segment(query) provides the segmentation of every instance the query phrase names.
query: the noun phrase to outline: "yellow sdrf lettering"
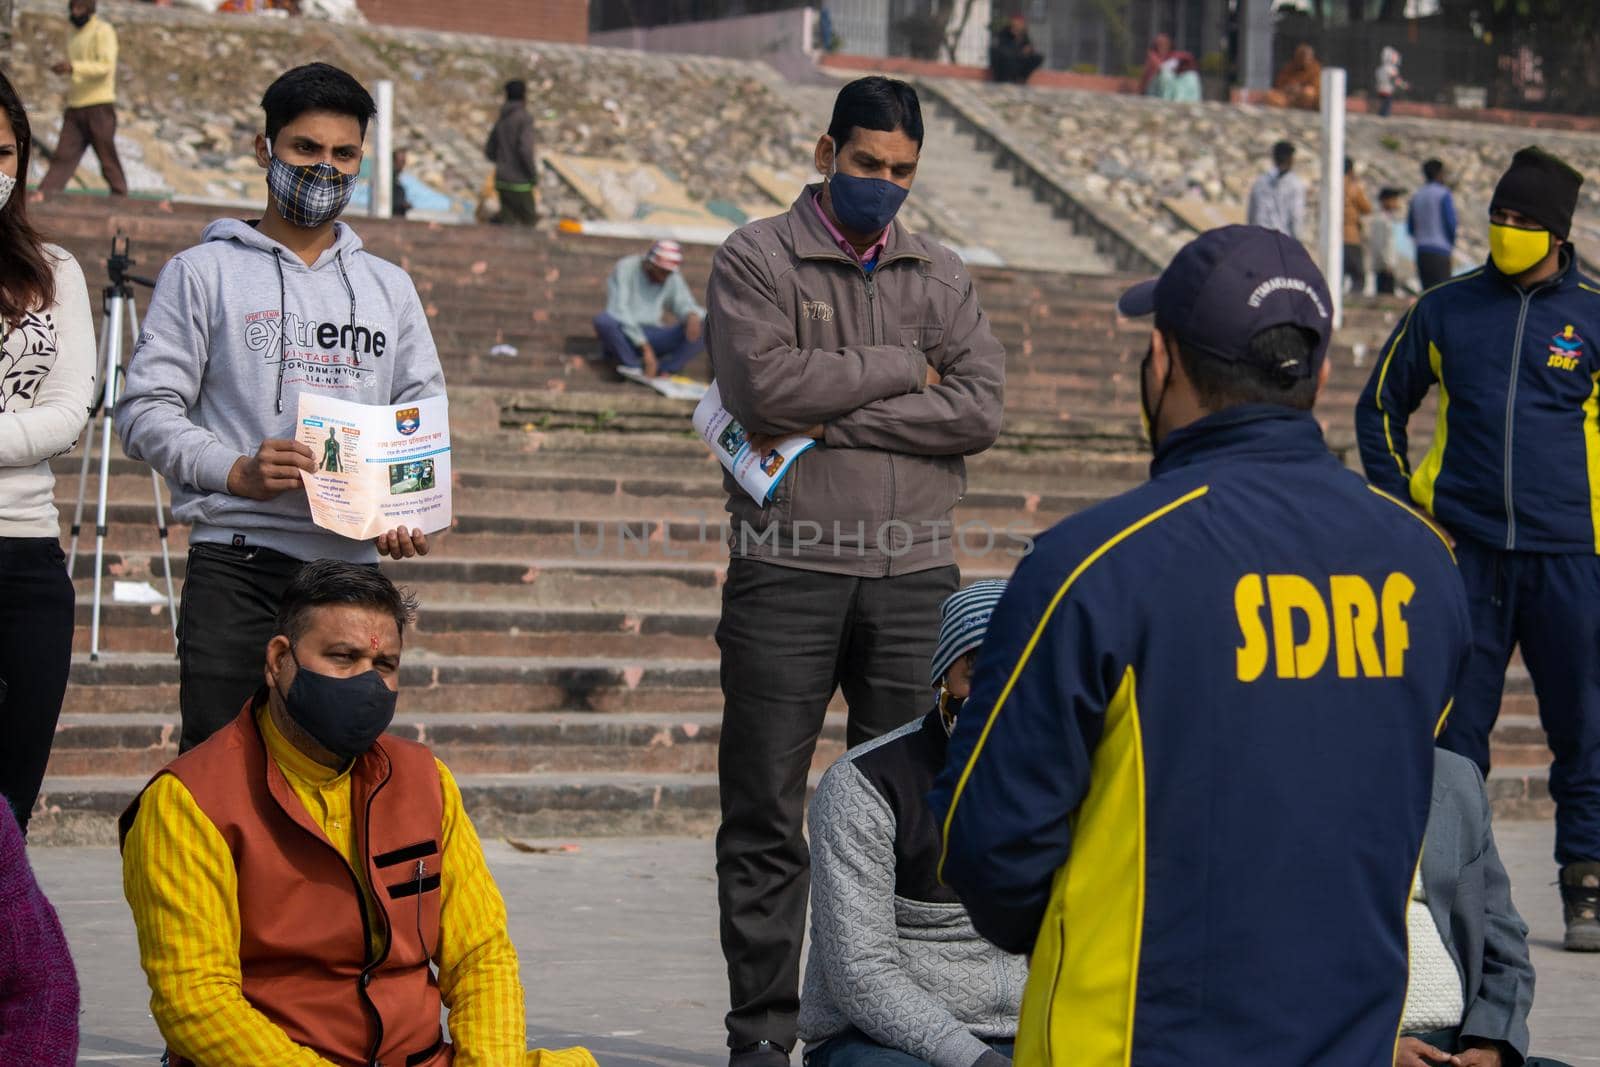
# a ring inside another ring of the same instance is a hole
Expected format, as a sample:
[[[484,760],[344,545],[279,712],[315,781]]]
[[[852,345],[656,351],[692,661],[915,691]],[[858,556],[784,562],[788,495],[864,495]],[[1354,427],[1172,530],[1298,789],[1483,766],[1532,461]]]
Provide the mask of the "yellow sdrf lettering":
[[[1306,578],[1296,575],[1268,575],[1267,588],[1273,626],[1273,638],[1276,649],[1277,674],[1281,678],[1307,679],[1316,675],[1326,662],[1329,644],[1329,626],[1326,606],[1316,587]],[[1295,644],[1295,615],[1298,611],[1308,621],[1308,635],[1303,643]]]
[[[1263,676],[1271,659],[1278,679],[1307,679],[1319,675],[1326,667],[1331,646],[1338,678],[1402,677],[1410,633],[1403,612],[1415,593],[1415,583],[1403,573],[1393,572],[1385,579],[1380,596],[1363,576],[1330,575],[1326,600],[1318,586],[1304,576],[1248,574],[1240,578],[1233,593],[1241,640],[1236,652],[1236,675],[1241,682],[1253,682]],[[1270,619],[1270,635],[1262,616],[1265,609]],[[1381,658],[1377,636],[1381,627],[1383,640]]]
[[[1547,366],[1569,371],[1576,369],[1579,363],[1579,357],[1565,356],[1558,354],[1551,354],[1548,359]]]

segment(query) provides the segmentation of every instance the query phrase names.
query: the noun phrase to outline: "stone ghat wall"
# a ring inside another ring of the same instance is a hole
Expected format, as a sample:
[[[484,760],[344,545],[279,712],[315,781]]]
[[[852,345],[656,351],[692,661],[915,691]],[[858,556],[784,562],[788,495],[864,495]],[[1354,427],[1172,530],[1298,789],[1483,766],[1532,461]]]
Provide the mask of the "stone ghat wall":
[[[1068,173],[1081,176],[1085,193],[1144,221],[1156,230],[1177,233],[1181,226],[1161,205],[1166,199],[1188,195],[1243,211],[1251,183],[1266,169],[1272,145],[1281,138],[1297,145],[1297,168],[1311,184],[1310,215],[1314,226],[1320,191],[1320,119],[1314,114],[1247,105],[1175,104],[1138,97],[1067,91],[1042,91],[984,84],[973,88],[1014,134],[1054,154]],[[1347,133],[1348,151],[1375,205],[1378,189],[1387,184],[1409,192],[1421,185],[1421,163],[1434,156],[1446,162],[1455,192],[1460,225],[1459,262],[1487,255],[1486,215],[1494,186],[1516,149],[1538,142],[1589,175],[1600,173],[1600,134],[1541,130],[1443,120],[1350,115]],[[1600,181],[1585,184],[1578,212],[1576,238],[1600,236]]]
[[[385,77],[396,81],[396,140],[409,150],[409,170],[432,188],[471,204],[490,173],[482,146],[502,101],[502,84],[513,77],[527,80],[541,148],[575,155],[654,163],[683,184],[693,199],[757,195],[742,175],[750,162],[783,169],[810,158],[819,122],[796,113],[773,88],[776,75],[762,64],[705,57],[649,55],[618,50],[368,26],[339,26],[311,21],[202,15],[170,9],[107,3],[101,11],[119,30],[119,148],[135,191],[255,202],[262,196],[262,177],[249,148],[261,125],[260,96],[272,79],[293,63],[323,60],[345,68],[368,84]],[[54,144],[67,80],[49,72],[50,63],[63,54],[68,25],[58,5],[29,0],[19,7],[16,44],[7,70],[29,107],[38,138]],[[548,170],[541,191],[546,215],[595,216]],[[80,172],[98,175],[91,152]]]

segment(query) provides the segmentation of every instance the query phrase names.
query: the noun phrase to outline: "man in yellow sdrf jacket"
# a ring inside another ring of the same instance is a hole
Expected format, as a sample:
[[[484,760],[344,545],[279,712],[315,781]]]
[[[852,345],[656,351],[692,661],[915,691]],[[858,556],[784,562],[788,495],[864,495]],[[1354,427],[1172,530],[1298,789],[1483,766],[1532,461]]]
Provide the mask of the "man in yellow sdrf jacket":
[[[75,29],[68,40],[67,59],[52,66],[55,73],[70,75],[71,81],[59,140],[48,172],[40,187],[40,194],[50,195],[61,192],[74,174],[86,148],[93,147],[111,195],[127,195],[127,184],[115,145],[116,116],[115,105],[115,79],[118,45],[115,29],[96,14],[97,0],[70,0],[69,17]]]

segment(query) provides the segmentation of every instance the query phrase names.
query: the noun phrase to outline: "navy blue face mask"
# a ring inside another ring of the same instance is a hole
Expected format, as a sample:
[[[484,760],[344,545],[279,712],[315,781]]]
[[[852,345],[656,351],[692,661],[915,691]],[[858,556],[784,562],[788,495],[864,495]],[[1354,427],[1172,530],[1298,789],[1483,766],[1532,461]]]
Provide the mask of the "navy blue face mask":
[[[286,695],[280,692],[289,716],[316,741],[335,756],[348,763],[368,751],[393,721],[398,694],[388,687],[382,675],[376,669],[351,677],[336,677],[313,672],[300,665],[291,647],[291,656],[298,669]]]
[[[856,235],[864,237],[876,235],[885,229],[894,218],[908,195],[909,189],[884,179],[855,177],[836,170],[829,180],[830,199],[835,215],[842,226]]]

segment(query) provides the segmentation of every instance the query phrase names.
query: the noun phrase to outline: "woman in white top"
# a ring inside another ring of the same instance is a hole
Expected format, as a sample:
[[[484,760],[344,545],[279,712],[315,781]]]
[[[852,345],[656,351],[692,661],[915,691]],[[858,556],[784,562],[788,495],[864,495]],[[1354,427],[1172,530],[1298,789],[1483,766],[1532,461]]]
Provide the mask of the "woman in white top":
[[[31,137],[26,113],[10,82],[0,73],[0,794],[11,804],[24,831],[41,784],[67,683],[74,624],[75,592],[65,570],[49,459],[70,450],[84,427],[93,397],[96,353],[92,318],[85,280],[77,262],[63,250],[43,243],[25,217],[25,193]]]

